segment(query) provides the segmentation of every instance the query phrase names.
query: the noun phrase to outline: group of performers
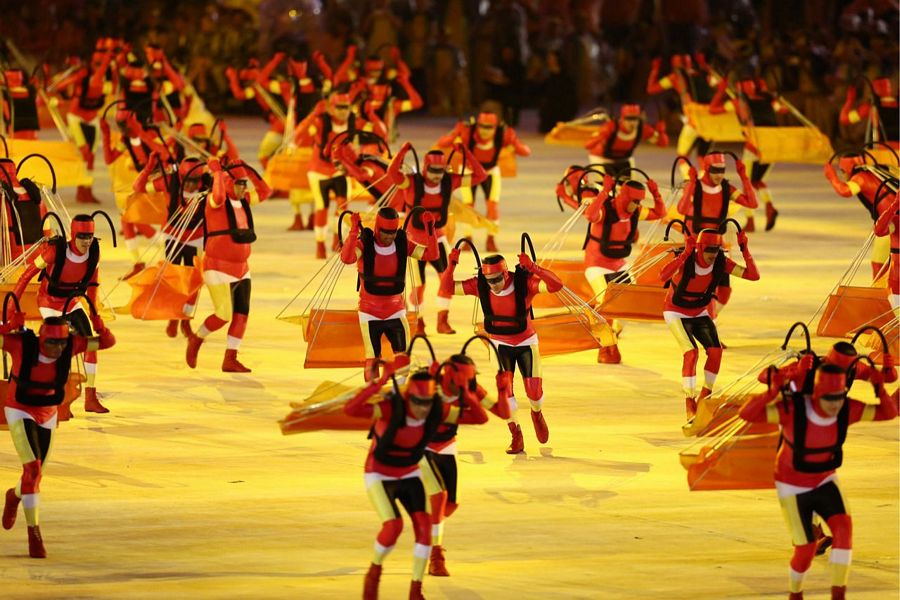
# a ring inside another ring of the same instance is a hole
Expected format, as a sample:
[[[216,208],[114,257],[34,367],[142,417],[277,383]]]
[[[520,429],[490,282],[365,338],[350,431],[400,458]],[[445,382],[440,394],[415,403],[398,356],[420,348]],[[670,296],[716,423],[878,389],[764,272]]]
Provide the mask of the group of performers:
[[[299,210],[304,196],[296,189],[276,189],[241,158],[224,122],[208,125],[188,120],[199,99],[158,47],[147,46],[142,60],[123,40],[101,39],[88,63],[78,63],[43,85],[25,79],[22,69],[7,70],[6,118],[14,138],[36,138],[38,102],[49,93],[69,99],[68,123],[88,170],[100,139],[122,219],[122,232],[134,263],[126,281],[149,268],[140,237],[164,241],[165,264],[200,267],[215,310],[192,330],[200,290],[191,290],[172,309],[165,333],[186,338],[185,362],[194,369],[208,335],[228,325],[222,372],[248,373],[237,354],[247,326],[251,300],[250,254],[256,237],[251,204],[287,194],[295,209],[290,231],[313,230],[316,260],[334,256],[357,269],[365,385],[343,406],[347,416],[373,419],[372,443],[365,467],[365,486],[382,523],[364,586],[364,599],[377,598],[382,565],[403,529],[398,500],[412,519],[415,541],[410,598],[422,598],[423,575],[449,576],[442,541],[445,520],[456,510],[457,471],[455,462],[457,425],[486,423],[488,409],[507,422],[511,438],[507,454],[526,450],[514,389],[514,371],[521,373],[536,439],[548,443],[539,339],[531,314],[536,295],[562,293],[564,280],[523,251],[512,269],[497,247],[503,152],[527,158],[532,150],[493,112],[480,112],[435,141],[421,163],[409,141],[391,156],[397,115],[423,105],[395,48],[390,66],[375,56],[360,61],[353,46],[336,68],[316,53],[309,62],[276,54],[263,68],[257,60],[226,72],[234,97],[258,106],[269,126],[257,154],[263,166],[302,146],[311,149],[306,176],[314,210],[305,224]],[[40,272],[38,304],[43,321],[36,336],[18,310],[2,326],[2,347],[13,359],[4,413],[24,469],[18,484],[6,492],[2,527],[12,528],[20,501],[26,513],[30,557],[46,557],[38,525],[39,482],[59,417],[73,356],[84,354],[86,411],[106,413],[95,387],[97,352],[116,342],[96,310],[100,251],[92,214],[80,214],[56,237],[44,236],[46,210],[35,183],[18,179],[14,162],[0,158],[2,196],[17,203],[13,259],[29,253],[13,294],[18,300]],[[684,245],[669,256],[658,277],[667,287],[661,313],[680,349],[686,414],[692,420],[699,401],[713,394],[724,350],[714,321],[731,296],[730,277],[756,281],[762,276],[748,248],[754,210],[763,202],[769,231],[778,217],[765,178],[769,168],[749,140],[734,167],[740,185],[726,179],[727,157],[687,124],[677,141],[680,159],[696,148],[699,161],[681,160],[685,176],[674,209],[682,219]],[[806,360],[769,374],[767,391],[750,399],[740,412],[748,422],[779,422],[785,433],[774,476],[796,546],[791,566],[791,598],[802,598],[801,583],[818,546],[811,529],[814,511],[832,531],[833,598],[843,598],[850,560],[850,519],[834,476],[848,424],[867,419],[884,420],[897,416],[897,394],[888,394],[883,384],[897,381],[891,357],[886,353],[882,372],[846,361],[839,347],[819,364]],[[586,141],[589,167],[570,166],[555,193],[589,222],[584,247],[584,275],[596,298],[625,275],[640,221],[675,220],[654,179],[636,180],[633,154],[641,140],[665,148],[669,142],[664,123],[649,124],[639,104],[626,104]],[[496,400],[476,381],[474,361],[463,351],[423,369],[410,368],[410,341],[425,334],[425,277],[428,264],[438,273],[436,332],[455,335],[449,311],[453,295],[478,297],[486,343],[496,351]],[[702,55],[673,57],[671,74],[662,77],[656,61],[646,90],[652,94],[674,89],[687,102],[708,104],[711,112],[734,111],[758,125],[774,123],[782,105],[759,77],[729,83],[710,69]],[[874,276],[887,269],[892,308],[900,304],[897,187],[865,167],[864,155],[846,153],[824,172],[839,196],[857,196],[873,219],[873,233],[881,239],[871,257]],[[454,279],[463,249],[475,249],[470,228],[456,228],[463,243],[454,246],[448,228],[453,193],[460,192],[463,208],[472,211],[478,188],[485,194],[484,220],[491,226],[476,276]],[[884,113],[877,126],[896,137],[896,97],[880,83],[872,103],[856,106],[850,94],[841,118],[851,122]],[[152,224],[124,217],[125,210],[143,196],[161,196],[166,218],[159,231]],[[846,397],[852,377],[870,380],[881,403],[874,407]],[[366,190],[375,206],[361,213],[350,211],[354,188]],[[616,343],[600,345],[599,363],[617,364],[623,359]],[[736,211],[745,211],[744,228],[732,236],[727,225]],[[97,202],[89,186],[78,187],[77,202]],[[417,312],[415,336],[411,336],[407,308]],[[699,345],[707,356],[698,386]],[[384,361],[383,338],[390,344],[394,361]],[[349,233],[339,236],[344,215],[349,212]],[[410,264],[415,276],[408,288],[406,274]],[[736,246],[741,263],[729,256]]]

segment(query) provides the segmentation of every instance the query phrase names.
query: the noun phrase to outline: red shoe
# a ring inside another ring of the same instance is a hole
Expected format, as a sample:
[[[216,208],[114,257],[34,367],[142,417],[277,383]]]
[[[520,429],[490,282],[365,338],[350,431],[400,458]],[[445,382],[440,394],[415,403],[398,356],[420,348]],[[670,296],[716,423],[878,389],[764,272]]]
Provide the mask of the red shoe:
[[[289,198],[289,190],[279,189],[273,189],[272,193],[270,197],[272,199],[285,199]]]
[[[176,338],[178,331],[178,325],[179,321],[175,320],[169,320],[166,329],[166,333],[167,337],[172,338]]]
[[[87,387],[85,390],[85,402],[84,407],[86,412],[100,413],[101,414],[111,412],[100,403],[96,389],[92,387]]]
[[[499,251],[497,246],[493,235],[487,235],[486,242],[486,251],[489,252],[495,253]]]
[[[311,213],[307,221],[305,228],[306,230],[313,231],[315,227],[314,216],[315,215]]]
[[[316,252],[315,259],[326,259],[327,255],[324,241],[316,241]]]
[[[144,224],[135,224],[135,227],[139,233],[148,239],[154,238],[156,234],[156,230],[152,226]]]
[[[749,216],[743,228],[744,232],[755,232],[755,222],[753,216]]]
[[[306,230],[303,223],[302,214],[295,214],[293,223],[287,228],[287,231],[301,231]]]
[[[248,373],[252,371],[242,364],[237,358],[237,349],[228,349],[225,353],[222,365],[222,372]]]
[[[846,586],[832,586],[831,591],[831,600],[845,600]]]
[[[426,327],[424,319],[421,316],[417,318],[416,327],[416,331],[415,335],[426,335],[425,328]]]
[[[76,192],[76,202],[80,203],[91,204],[100,203],[93,195],[90,187],[86,186],[78,186]]]
[[[450,575],[446,568],[443,548],[439,545],[432,546],[428,568],[428,574],[433,576],[446,577]]]
[[[790,592],[789,595],[788,600],[802,600],[804,599],[803,592],[801,591],[799,592]]]
[[[597,361],[598,363],[609,364],[621,364],[621,355],[616,344],[608,347],[602,347],[599,349]]]
[[[531,416],[536,436],[539,442],[543,444],[548,442],[549,438],[549,430],[545,420],[541,411],[537,411],[531,410]]]
[[[521,428],[518,423],[508,423],[508,427],[512,435],[512,439],[510,445],[506,450],[506,454],[518,454],[524,452],[524,440]]]
[[[205,339],[193,334],[188,337],[188,342],[186,352],[186,362],[190,368],[196,368],[198,355],[201,346]]]
[[[441,334],[455,334],[456,332],[449,323],[448,318],[449,314],[449,310],[442,310],[437,313],[438,320],[437,323],[437,332]]]
[[[702,400],[707,397],[711,396],[711,391],[708,387],[703,386],[698,397],[698,400]]]
[[[17,510],[21,500],[15,493],[15,488],[11,488],[6,491],[5,502],[2,517],[2,527],[7,530],[11,529],[14,525],[17,517]]]
[[[120,279],[126,280],[136,275],[140,272],[145,269],[145,263],[139,262],[134,264],[131,270]]]
[[[694,398],[690,397],[685,397],[685,406],[687,418],[688,421],[692,420],[695,417],[697,409],[697,404]]]
[[[765,210],[766,212],[766,223],[765,230],[769,231],[773,229],[777,218],[779,213],[774,207],[771,202],[766,204]]]
[[[422,593],[422,581],[412,581],[410,587],[409,596],[409,600],[426,600]]]
[[[364,583],[363,600],[378,600],[378,591],[382,567],[381,565],[371,564],[365,578]]]
[[[46,558],[47,554],[43,544],[39,526],[27,527],[28,533],[29,556],[33,558]]]
[[[180,329],[182,333],[186,338],[190,338],[193,334],[189,319],[182,319],[180,322]]]

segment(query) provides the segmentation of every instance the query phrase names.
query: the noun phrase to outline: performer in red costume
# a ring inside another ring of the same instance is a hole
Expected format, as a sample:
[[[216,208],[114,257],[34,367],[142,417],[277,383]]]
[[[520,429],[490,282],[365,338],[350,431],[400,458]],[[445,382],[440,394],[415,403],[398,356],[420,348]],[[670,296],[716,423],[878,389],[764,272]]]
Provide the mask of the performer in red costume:
[[[16,485],[6,491],[2,520],[3,528],[9,530],[14,526],[20,501],[23,505],[27,525],[29,554],[33,558],[45,558],[46,554],[39,526],[40,486],[43,466],[47,460],[57,426],[57,408],[62,402],[72,360],[78,354],[110,348],[116,343],[113,334],[98,320],[97,337],[86,337],[78,334],[70,335],[69,323],[61,317],[49,317],[44,320],[37,336],[31,331],[24,328],[25,313],[18,313],[7,323],[0,326],[2,350],[10,355],[12,363],[10,380],[6,389],[4,412],[14,446],[22,464],[22,475]]]
[[[825,356],[820,358],[811,353],[803,353],[798,360],[789,363],[779,368],[771,366],[761,372],[758,377],[758,382],[767,383],[772,376],[768,372],[774,368],[777,372],[777,377],[793,392],[812,393],[816,369],[822,364],[829,364],[836,365],[845,370],[850,370],[853,365],[853,380],[869,381],[873,369],[865,362],[856,360],[859,355],[852,343],[845,341],[840,341],[835,343]],[[893,383],[897,381],[898,375],[893,356],[885,352],[881,372],[884,383]]]
[[[28,178],[18,179],[16,173],[16,162],[3,157],[0,161],[0,196],[4,196],[10,201],[4,202],[7,221],[9,225],[10,256],[4,257],[3,264],[8,264],[31,247],[43,237],[42,222],[43,218],[46,214],[46,206],[42,201],[41,191],[35,183]],[[4,253],[6,248],[1,248]]]
[[[341,249],[341,259],[344,264],[356,264],[359,275],[359,318],[366,358],[364,373],[367,381],[378,378],[377,365],[381,357],[381,342],[382,334],[387,337],[395,357],[392,371],[409,364],[409,357],[406,353],[409,337],[409,326],[407,321],[404,294],[406,280],[407,258],[420,259],[425,253],[437,253],[437,241],[433,227],[434,216],[429,213],[423,215],[428,231],[427,246],[420,245],[408,238],[405,231],[401,227],[399,215],[394,208],[385,207],[378,210],[373,229],[362,227],[359,213],[352,214],[350,232]]]
[[[487,173],[480,163],[466,146],[460,144],[455,148],[465,156],[466,172],[459,174],[448,173],[446,159],[442,151],[429,151],[424,158],[423,173],[402,173],[401,168],[406,155],[413,146],[407,141],[395,156],[388,170],[388,178],[401,192],[405,192],[406,211],[411,212],[419,206],[424,210],[423,214],[413,213],[408,230],[410,238],[423,245],[427,233],[423,220],[424,213],[434,215],[434,225],[439,244],[437,252],[424,255],[418,262],[418,280],[412,301],[421,310],[424,303],[425,265],[429,262],[439,275],[445,272],[450,243],[444,228],[447,222],[450,200],[454,190],[478,185],[486,179]],[[439,290],[437,299],[438,315],[437,332],[447,334],[455,333],[448,321],[452,293],[444,295]],[[417,334],[425,334],[425,321],[420,315],[417,325]]]
[[[870,101],[861,103],[854,107],[857,97],[856,87],[852,85],[848,87],[845,103],[842,107],[839,118],[842,125],[849,125],[857,123],[865,119],[872,119],[872,126],[868,141],[882,141],[897,149],[900,145],[900,119],[898,111],[900,104],[898,96],[893,90],[890,78],[882,77],[872,81],[873,96]]]
[[[225,71],[231,93],[237,99],[242,101],[245,107],[255,105],[260,108],[262,117],[269,123],[269,127],[260,143],[257,156],[264,169],[270,158],[278,149],[282,142],[285,126],[283,117],[279,113],[283,115],[286,109],[286,103],[281,95],[281,89],[278,82],[274,82],[274,91],[267,89],[270,81],[267,73],[260,82],[261,76],[258,59],[251,58],[245,67],[238,71],[229,66]],[[267,67],[273,70],[284,57],[283,53],[278,53]]]
[[[847,371],[838,365],[824,364],[816,370],[814,387],[811,392],[785,393],[783,401],[775,402],[785,382],[775,370],[770,389],[749,399],[740,410],[740,416],[747,421],[777,423],[782,427],[782,439],[776,459],[775,472],[775,486],[792,539],[794,550],[789,572],[790,600],[801,600],[803,581],[816,553],[816,541],[812,514],[818,514],[828,524],[833,536],[830,558],[832,578],[831,599],[844,599],[851,560],[852,536],[852,522],[837,479],[836,470],[842,465],[842,448],[849,425],[860,421],[893,419],[898,415],[897,392],[890,397],[884,388],[882,372],[872,371],[868,377],[880,401],[878,405],[867,404],[847,397]]]
[[[432,547],[428,567],[428,574],[434,576],[450,576],[446,568],[443,542],[444,522],[458,509],[457,486],[456,439],[458,424],[441,424],[426,448],[425,457],[430,469],[422,469],[426,491],[440,490],[430,494]],[[510,416],[509,396],[511,379],[509,372],[499,371],[497,375],[497,398],[490,397],[477,381],[475,362],[466,354],[454,354],[443,364],[439,381],[438,395],[445,406],[458,407],[461,412],[471,403],[478,402],[480,406],[506,421]]]
[[[589,153],[590,163],[600,165],[604,171],[615,177],[623,170],[634,166],[633,153],[642,140],[660,147],[667,147],[669,142],[664,121],[659,121],[655,127],[648,124],[642,116],[641,106],[634,104],[626,104],[621,107],[619,118],[609,120],[586,142],[585,147]]]
[[[616,181],[611,175],[605,175],[602,190],[592,186],[584,187],[582,181],[583,169],[570,168],[566,177],[557,187],[557,195],[569,205],[577,208],[582,203],[589,205],[583,215],[589,222],[583,247],[584,251],[585,277],[590,284],[596,298],[600,297],[607,287],[608,282],[625,277],[625,261],[631,254],[632,246],[638,239],[638,220],[658,220],[665,216],[666,210],[656,182],[651,179],[646,184],[633,180],[626,181],[619,188],[617,193],[613,194]],[[621,356],[617,345],[600,347],[597,362],[611,364],[621,363]],[[651,197],[647,198],[646,189],[650,190]],[[612,325],[616,330],[615,320]]]
[[[197,332],[188,337],[186,360],[189,367],[196,368],[199,350],[208,335],[229,323],[226,349],[221,371],[245,373],[251,371],[238,360],[237,353],[246,328],[250,306],[251,282],[248,259],[251,253],[251,245],[256,239],[250,204],[248,183],[252,183],[260,202],[266,200],[272,191],[253,169],[236,164],[224,171],[218,159],[213,158],[206,164],[213,179],[212,190],[205,200],[203,218],[204,224],[205,252],[203,258],[203,278],[214,304],[214,313],[207,317]]]
[[[365,481],[368,494],[382,522],[382,526],[375,542],[373,559],[365,578],[363,600],[376,600],[384,559],[394,547],[404,525],[397,506],[398,500],[411,518],[415,534],[414,557],[409,599],[423,600],[422,583],[431,545],[431,524],[426,508],[426,496],[419,464],[424,455],[426,447],[442,423],[453,425],[457,423],[485,423],[488,416],[474,395],[465,395],[464,408],[440,402],[434,377],[425,369],[411,375],[403,392],[380,393],[383,385],[390,379],[390,369],[386,368],[383,376],[363,389],[345,405],[344,411],[348,416],[374,419],[371,444],[365,466]]]
[[[880,214],[875,224],[874,231],[877,236],[890,239],[890,261],[888,273],[888,280],[890,291],[890,301],[892,308],[896,311],[900,306],[900,194],[893,194],[893,201],[889,203],[885,200],[881,202]]]
[[[97,42],[89,64],[83,65],[74,72],[52,86],[58,90],[70,86],[76,90],[70,101],[66,118],[72,139],[78,148],[88,170],[93,171],[96,146],[100,138],[98,130],[98,113],[105,106],[107,93],[112,92],[112,81],[108,80],[112,75],[110,68],[113,54],[105,39],[101,38]],[[99,203],[98,199],[93,195],[92,186],[77,187],[76,200],[83,203]]]
[[[37,105],[38,95],[35,87],[21,68],[11,68],[4,71],[3,116],[8,128],[8,135],[15,139],[37,140],[37,132],[40,128]]]
[[[38,273],[42,273],[37,300],[38,307],[43,318],[63,316],[77,334],[84,337],[92,336],[92,327],[97,333],[104,328],[99,315],[93,315],[89,318],[79,303],[73,303],[66,315],[62,314],[67,300],[72,294],[85,295],[95,306],[97,302],[97,289],[99,285],[98,268],[100,257],[100,246],[95,234],[95,224],[92,215],[80,214],[74,217],[70,225],[71,240],[66,240],[62,237],[54,237],[46,242],[40,254],[25,268],[14,289],[15,296],[21,300],[27,285]],[[85,381],[85,412],[106,413],[110,411],[100,403],[96,389],[97,351],[87,350],[84,355]]]
[[[393,47],[390,53],[395,66],[393,79],[385,74],[385,63],[377,57],[368,58],[364,64],[365,77],[358,79],[351,94],[355,96],[359,94],[364,97],[363,108],[366,114],[371,111],[378,115],[379,119],[384,122],[388,132],[386,138],[390,140],[396,139],[396,119],[401,113],[417,110],[423,106],[423,99],[410,82],[411,71],[401,57],[399,48]],[[395,97],[394,93],[395,83],[405,96],[405,98]]]
[[[353,147],[349,144],[340,144],[335,148],[334,155],[347,175],[356,180],[361,186],[366,188],[377,202],[390,192],[390,197],[386,199],[386,205],[394,208],[399,212],[405,210],[405,202],[406,191],[398,190],[387,173],[390,164],[383,157],[365,152],[358,154],[354,151]]]
[[[701,230],[696,238],[687,235],[684,251],[661,269],[660,276],[661,281],[670,283],[665,300],[663,317],[683,352],[682,378],[687,418],[692,419],[696,413],[697,404],[696,383],[696,368],[699,356],[697,341],[704,347],[707,357],[704,367],[704,384],[700,392],[700,399],[710,395],[720,368],[723,349],[718,337],[716,326],[711,317],[711,308],[716,289],[720,286],[723,275],[727,274],[753,281],[759,280],[760,275],[748,248],[747,236],[743,231],[738,234],[738,243],[745,263],[742,267],[727,257],[722,248],[722,236],[716,230]]]
[[[883,197],[876,199],[875,197],[882,180],[874,173],[865,167],[864,159],[861,155],[854,153],[845,153],[838,161],[838,165],[846,180],[842,182],[832,163],[827,163],[824,167],[825,176],[839,195],[846,198],[856,196],[874,222],[883,211],[881,204],[885,201]],[[891,247],[888,237],[877,236],[873,245],[870,257],[873,278],[877,277],[882,271],[886,263],[890,261]]]
[[[315,219],[316,259],[326,259],[325,241],[328,227],[329,207],[333,194],[338,212],[345,210],[348,200],[348,183],[346,174],[336,168],[332,155],[335,136],[346,134],[352,139],[354,132],[361,130],[372,130],[371,126],[351,112],[351,100],[348,94],[334,93],[328,101],[319,101],[314,111],[298,124],[294,132],[294,143],[301,146],[312,146],[312,158],[309,165],[308,176],[315,203]]]
[[[530,156],[531,152],[530,148],[519,140],[513,127],[500,123],[496,113],[480,112],[474,123],[466,124],[459,121],[454,129],[436,142],[438,149],[449,149],[458,144],[468,149],[485,171],[487,175],[480,184],[474,181],[468,186],[462,189],[462,201],[469,206],[474,206],[475,192],[480,185],[485,195],[487,220],[499,224],[499,206],[501,190],[501,174],[498,162],[502,150],[507,147],[512,147],[518,156]],[[486,241],[486,249],[489,253],[498,251],[493,235],[488,235]],[[471,228],[464,230],[466,237],[470,237]],[[467,162],[466,169],[472,169],[471,164]]]
[[[519,255],[519,263],[514,273],[508,271],[505,259],[499,255],[491,255],[484,258],[478,276],[459,281],[453,279],[454,270],[459,261],[460,251],[455,247],[449,255],[449,265],[441,277],[441,295],[465,295],[478,296],[484,317],[484,328],[490,340],[497,346],[501,368],[510,373],[510,390],[514,372],[517,366],[524,380],[525,391],[530,403],[532,421],[538,441],[543,444],[549,440],[549,430],[542,412],[544,397],[542,386],[542,372],[538,338],[531,321],[531,306],[535,295],[541,292],[558,292],[564,284],[552,271],[539,267],[524,253]],[[517,406],[514,397],[510,395],[511,413],[508,425],[513,440],[506,453],[515,454],[524,452],[524,439],[516,416]]]

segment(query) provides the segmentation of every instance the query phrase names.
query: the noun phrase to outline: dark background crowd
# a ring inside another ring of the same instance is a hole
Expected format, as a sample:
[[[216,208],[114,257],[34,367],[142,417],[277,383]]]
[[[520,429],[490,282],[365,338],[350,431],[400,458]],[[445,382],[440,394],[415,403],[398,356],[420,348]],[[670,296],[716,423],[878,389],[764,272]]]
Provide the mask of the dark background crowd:
[[[679,98],[672,93],[648,101],[645,86],[652,58],[662,56],[665,65],[672,54],[704,52],[708,62],[724,74],[768,73],[785,95],[832,139],[842,136],[837,116],[847,88],[862,75],[896,77],[898,58],[898,2],[891,0],[253,0],[42,0],[35,2],[0,0],[4,8],[0,34],[31,56],[60,66],[69,55],[88,57],[97,36],[117,36],[131,41],[138,48],[151,41],[163,47],[172,62],[181,67],[212,110],[226,113],[238,107],[229,97],[224,67],[241,67],[253,55],[264,61],[277,50],[299,58],[319,49],[336,65],[350,44],[359,46],[361,58],[377,52],[386,58],[390,46],[399,46],[412,71],[412,81],[427,101],[424,110],[433,115],[456,116],[491,102],[500,107],[508,123],[517,124],[521,109],[538,109],[541,132],[594,106],[643,100],[649,112],[675,118]]]

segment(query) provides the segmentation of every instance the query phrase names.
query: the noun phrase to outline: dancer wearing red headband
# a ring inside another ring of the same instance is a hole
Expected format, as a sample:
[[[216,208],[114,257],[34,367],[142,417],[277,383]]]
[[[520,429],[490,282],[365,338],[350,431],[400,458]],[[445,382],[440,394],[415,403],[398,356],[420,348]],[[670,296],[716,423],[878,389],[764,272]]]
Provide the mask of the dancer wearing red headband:
[[[617,193],[613,194],[616,181],[611,175],[605,175],[602,190],[591,186],[578,191],[584,171],[571,167],[566,177],[557,187],[557,195],[569,205],[577,208],[582,203],[589,205],[583,214],[589,224],[583,248],[584,252],[585,277],[590,284],[596,298],[600,298],[609,282],[625,276],[625,264],[638,237],[638,220],[657,220],[665,217],[666,209],[655,181],[648,180],[646,186],[639,181],[629,180],[621,185]],[[621,363],[621,356],[617,345],[600,347],[597,362],[611,364]],[[645,193],[648,188],[650,192],[650,197]],[[614,320],[613,329],[617,328]]]
[[[222,365],[222,372],[251,372],[236,357],[246,328],[250,306],[251,280],[248,260],[251,252],[251,245],[256,239],[247,183],[252,183],[260,202],[266,200],[271,193],[271,189],[253,170],[244,166],[232,166],[226,173],[216,158],[208,160],[207,166],[213,178],[212,192],[206,198],[203,217],[205,225],[205,251],[203,259],[203,278],[214,304],[214,313],[208,316],[196,333],[188,337],[186,360],[189,367],[196,368],[200,348],[208,335],[229,323],[226,349]]]
[[[430,151],[424,156],[423,173],[402,173],[401,168],[406,155],[413,146],[408,142],[401,147],[388,169],[388,178],[406,197],[406,211],[410,212],[420,206],[424,210],[421,214],[414,212],[411,217],[408,231],[411,239],[423,245],[428,236],[422,219],[425,214],[433,214],[435,234],[439,244],[435,253],[426,253],[418,262],[418,279],[411,302],[419,307],[420,316],[417,325],[417,334],[425,334],[425,322],[421,315],[421,310],[424,303],[425,275],[425,264],[430,263],[437,273],[441,274],[445,271],[450,243],[444,228],[448,219],[451,196],[454,190],[478,185],[486,179],[487,173],[469,149],[461,144],[456,146],[456,150],[463,154],[467,166],[465,174],[447,173],[447,160],[442,151]],[[439,290],[437,300],[437,333],[451,334],[455,333],[448,320],[452,294],[443,295]]]
[[[499,224],[499,207],[501,188],[501,174],[498,162],[501,150],[506,147],[512,147],[517,155],[525,157],[531,154],[530,148],[519,140],[513,127],[500,123],[497,114],[481,111],[473,123],[467,125],[460,121],[450,133],[438,139],[436,146],[440,149],[449,149],[458,144],[468,149],[487,174],[480,184],[474,181],[462,189],[462,200],[466,205],[473,206],[477,187],[480,185],[485,195],[487,220]],[[486,241],[486,251],[497,252],[497,246],[493,235],[488,235]],[[467,156],[466,170],[473,168]],[[466,237],[470,237],[472,229],[465,230]]]
[[[670,283],[665,300],[663,317],[683,352],[682,379],[687,417],[690,421],[695,416],[697,407],[696,382],[696,369],[699,356],[697,341],[704,347],[707,357],[704,367],[704,384],[700,392],[700,399],[710,396],[720,368],[723,350],[710,311],[717,287],[721,284],[723,276],[727,274],[753,281],[759,280],[760,275],[748,248],[748,239],[743,231],[738,234],[738,242],[746,266],[740,266],[724,254],[722,235],[715,230],[701,230],[696,238],[687,235],[684,251],[661,269],[660,276],[661,281]]]
[[[115,344],[115,337],[100,321],[97,329],[98,337],[86,337],[78,334],[70,335],[69,323],[61,317],[46,317],[37,334],[24,328],[25,314],[17,313],[10,321],[0,327],[0,343],[4,352],[10,355],[12,363],[10,380],[6,390],[4,412],[14,446],[22,464],[22,475],[15,487],[6,490],[2,521],[3,528],[9,530],[15,525],[19,503],[23,504],[27,526],[29,554],[32,558],[45,558],[46,554],[39,527],[40,485],[43,468],[51,448],[57,425],[57,408],[64,399],[65,387],[73,357],[79,354],[110,348]]]
[[[852,152],[843,154],[838,161],[838,167],[844,175],[845,181],[841,181],[833,164],[829,163],[825,164],[824,169],[825,175],[837,194],[846,198],[856,196],[874,223],[893,200],[890,196],[875,197],[881,184],[881,179],[873,172],[866,168],[863,156]],[[876,233],[876,238],[872,248],[870,258],[873,278],[877,278],[884,268],[885,264],[890,261],[891,251],[890,238]]]
[[[410,600],[423,600],[422,583],[431,545],[431,524],[426,508],[426,496],[419,464],[423,457],[428,443],[442,424],[471,423],[486,423],[488,416],[475,396],[466,395],[464,408],[440,402],[435,380],[428,371],[422,370],[411,375],[403,392],[381,393],[382,386],[390,380],[390,369],[386,368],[383,376],[363,389],[344,406],[344,413],[350,416],[374,419],[371,444],[365,465],[365,481],[368,494],[382,522],[381,529],[375,541],[373,559],[365,578],[363,600],[376,600],[384,560],[394,547],[404,525],[397,506],[398,500],[411,518],[415,535]]]
[[[590,163],[601,165],[604,171],[615,177],[623,170],[634,166],[633,153],[642,140],[660,147],[668,146],[669,141],[666,131],[665,122],[660,120],[655,128],[644,121],[640,105],[634,104],[624,104],[621,109],[619,119],[611,119],[602,125],[584,145],[590,155]]]
[[[98,268],[100,257],[100,246],[95,234],[95,224],[92,215],[80,214],[73,218],[70,229],[72,238],[68,241],[61,237],[54,237],[47,241],[42,251],[26,268],[20,277],[14,290],[15,297],[21,300],[27,285],[38,273],[42,273],[37,303],[43,318],[63,316],[77,334],[83,337],[91,337],[92,329],[98,332],[104,328],[102,319],[97,315],[87,316],[79,303],[74,303],[69,312],[63,315],[67,299],[73,295],[85,295],[92,303],[97,304]],[[93,350],[86,350],[84,355],[85,381],[85,410],[89,412],[105,413],[110,411],[100,403],[96,389],[97,353]]]
[[[385,207],[378,210],[373,229],[362,227],[359,213],[351,215],[351,230],[341,249],[341,259],[344,264],[356,264],[359,275],[359,317],[366,357],[364,375],[367,381],[378,378],[377,365],[381,356],[381,336],[387,337],[395,357],[392,371],[396,370],[409,364],[409,357],[406,353],[409,337],[409,326],[407,320],[404,293],[406,280],[407,258],[419,259],[428,252],[437,253],[437,241],[433,227],[434,217],[429,212],[422,216],[428,230],[427,246],[422,246],[409,239],[401,226],[399,215],[394,208]]]
[[[4,203],[10,238],[10,256],[3,261],[6,265],[31,247],[43,237],[42,221],[47,212],[46,206],[42,201],[41,191],[35,183],[27,178],[19,180],[16,174],[16,162],[6,158],[0,158],[0,196],[4,196],[11,201]]]
[[[479,296],[484,318],[484,328],[491,341],[497,346],[501,368],[510,373],[510,390],[514,372],[517,366],[524,380],[526,394],[530,401],[531,417],[538,441],[543,444],[549,440],[549,430],[542,412],[544,396],[542,388],[542,373],[538,338],[531,321],[531,307],[534,297],[540,292],[558,292],[564,284],[551,270],[537,266],[525,252],[519,255],[519,264],[514,273],[508,271],[505,259],[499,255],[489,255],[482,260],[481,269],[476,277],[458,281],[453,280],[454,270],[459,261],[460,251],[455,247],[450,253],[449,264],[441,279],[441,293],[446,296],[457,295]],[[521,428],[516,417],[517,406],[511,395],[511,414],[508,425],[513,440],[506,453],[515,454],[525,451]]]
[[[445,562],[443,542],[444,523],[458,508],[457,490],[456,437],[458,426],[454,424],[441,424],[426,448],[425,457],[430,467],[423,474],[426,491],[430,491],[432,548],[427,573],[433,576],[449,576]],[[490,397],[477,381],[475,362],[465,354],[454,354],[442,367],[438,393],[445,406],[458,407],[461,412],[472,402],[478,402],[480,406],[505,420],[510,417],[509,393],[511,389],[509,372],[501,371],[497,373],[497,399]]]
[[[873,94],[871,100],[861,103],[854,107],[857,96],[857,90],[855,84],[848,87],[845,103],[842,107],[839,118],[842,125],[851,125],[873,116],[871,136],[873,140],[885,142],[897,149],[900,136],[900,117],[898,117],[898,106],[900,106],[900,98],[892,89],[891,78],[882,77],[871,81]]]
[[[847,371],[836,364],[824,364],[816,370],[814,386],[810,392],[787,394],[782,402],[775,402],[785,382],[776,370],[768,390],[749,399],[740,410],[740,417],[749,422],[776,423],[781,426],[783,439],[777,454],[774,475],[777,494],[791,535],[794,549],[789,572],[790,600],[803,599],[802,585],[817,550],[812,514],[818,514],[828,524],[833,536],[830,558],[832,578],[831,599],[844,599],[851,560],[852,536],[852,522],[837,479],[836,471],[842,464],[842,448],[849,425],[861,421],[893,420],[898,415],[897,392],[890,397],[884,388],[882,373],[873,370],[868,377],[880,401],[878,405],[867,404],[847,397]]]

